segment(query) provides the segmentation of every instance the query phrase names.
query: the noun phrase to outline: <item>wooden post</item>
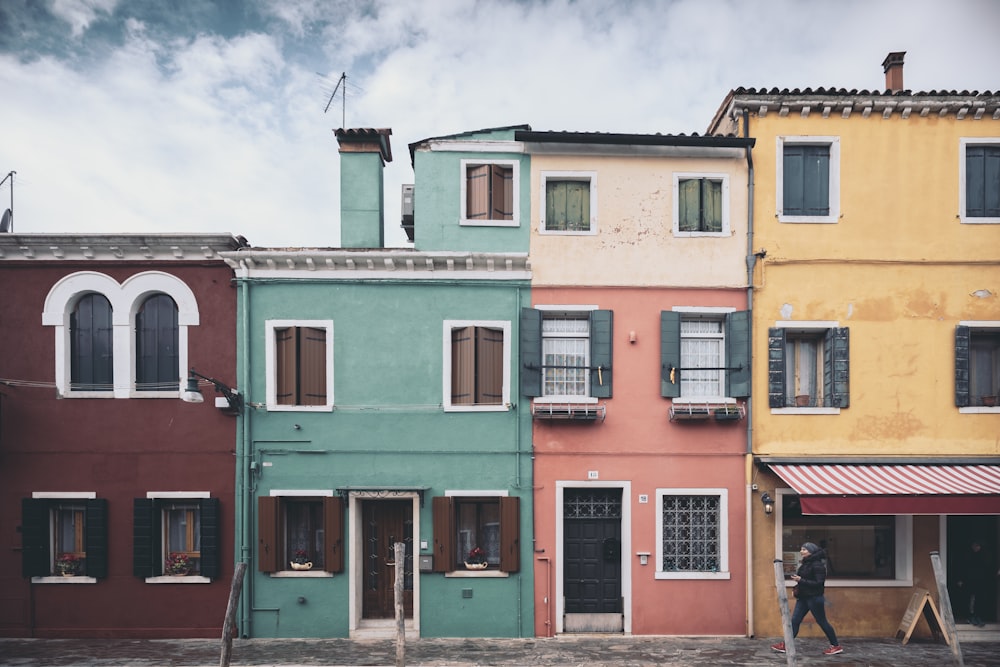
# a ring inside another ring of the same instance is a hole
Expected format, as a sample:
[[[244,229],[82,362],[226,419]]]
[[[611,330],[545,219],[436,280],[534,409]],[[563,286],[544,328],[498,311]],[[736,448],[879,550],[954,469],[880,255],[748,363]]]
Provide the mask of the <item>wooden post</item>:
[[[796,666],[795,641],[792,632],[788,598],[785,583],[784,568],[784,564],[782,560],[774,560],[774,566],[775,582],[782,622],[785,647],[786,663],[791,667]]]
[[[396,652],[395,667],[405,667],[405,616],[404,593],[405,561],[406,543],[396,542],[394,546],[395,573],[394,592],[395,613],[397,630],[396,637]]]
[[[951,640],[949,644],[952,651],[955,663],[959,667],[964,667],[964,664],[948,590],[946,575],[942,566],[938,551],[931,551],[930,556],[939,596],[938,605],[944,617],[945,629],[946,634],[950,636]]]
[[[222,633],[222,645],[220,659],[220,667],[229,667],[231,658],[233,629],[238,602],[240,597],[247,566],[247,562],[238,562],[235,567]]]

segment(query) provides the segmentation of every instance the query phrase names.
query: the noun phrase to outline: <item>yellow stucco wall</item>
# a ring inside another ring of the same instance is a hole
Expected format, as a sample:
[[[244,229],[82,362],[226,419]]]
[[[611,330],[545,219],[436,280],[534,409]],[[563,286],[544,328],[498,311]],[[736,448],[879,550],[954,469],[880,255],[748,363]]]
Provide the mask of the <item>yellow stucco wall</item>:
[[[742,152],[733,150],[733,158],[717,159],[648,156],[532,155],[531,254],[534,286],[588,285],[719,287],[744,287],[747,283],[745,263],[747,218],[747,162]],[[674,237],[673,232],[673,176],[677,171],[729,175],[730,233],[727,237]],[[593,235],[539,234],[544,192],[541,181],[543,171],[580,171],[597,173],[597,233]]]

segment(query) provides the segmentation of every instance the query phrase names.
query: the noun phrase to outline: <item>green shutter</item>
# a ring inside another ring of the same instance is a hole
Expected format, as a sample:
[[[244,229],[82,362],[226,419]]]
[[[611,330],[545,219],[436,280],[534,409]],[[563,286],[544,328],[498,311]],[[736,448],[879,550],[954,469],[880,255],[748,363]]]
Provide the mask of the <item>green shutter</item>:
[[[804,187],[803,163],[804,159],[803,146],[792,144],[785,144],[783,148],[783,170],[782,174],[783,182],[782,186],[783,192],[782,210],[784,215],[794,216],[799,215],[804,215],[805,208],[803,199]]]
[[[825,402],[826,406],[845,408],[849,406],[849,328],[831,328],[826,332],[824,350],[824,394],[826,398]]]
[[[822,216],[829,215],[829,146],[804,146],[803,173],[803,197],[804,215],[815,216]]]
[[[703,207],[703,231],[717,233],[722,231],[722,182],[708,179],[703,179],[702,183],[703,193],[702,209]]]
[[[86,574],[91,577],[104,578],[108,577],[107,514],[107,500],[100,498],[86,500],[85,508],[85,534]]]
[[[769,407],[774,408],[785,407],[785,330],[781,328],[769,328],[768,333],[768,389]]]
[[[201,542],[200,549],[200,575],[209,578],[218,578],[221,574],[220,570],[221,560],[220,554],[221,548],[221,527],[220,504],[218,498],[200,499],[200,523],[201,531],[200,538]]]
[[[548,180],[546,184],[546,208],[545,229],[551,231],[590,231],[590,180],[578,181],[568,181]]]
[[[660,333],[661,337],[661,396],[669,398],[679,397],[681,393],[681,373],[680,369],[681,357],[680,314],[672,311],[661,311]]]
[[[520,320],[521,394],[530,397],[537,397],[542,395],[542,349],[541,312],[532,308],[522,308]]]
[[[750,369],[751,355],[750,342],[751,336],[749,311],[738,311],[726,315],[726,395],[730,397],[748,397],[751,392],[751,376]]]
[[[971,403],[970,370],[971,327],[959,325],[955,329],[955,406],[960,407],[968,407]]]
[[[153,500],[146,498],[135,498],[133,510],[133,574],[137,577],[151,577],[160,572],[162,565],[154,566],[154,555],[157,551],[158,537],[154,517],[155,510]]]
[[[612,398],[612,367],[613,345],[613,312],[609,310],[597,310],[590,313],[590,392],[592,397],[601,398]]]
[[[22,551],[22,574],[25,578],[47,576],[51,573],[51,567],[49,549],[49,501],[39,499],[23,498],[22,503],[21,529]]]
[[[698,179],[679,180],[678,189],[678,230],[682,232],[689,232],[700,231],[700,188]]]

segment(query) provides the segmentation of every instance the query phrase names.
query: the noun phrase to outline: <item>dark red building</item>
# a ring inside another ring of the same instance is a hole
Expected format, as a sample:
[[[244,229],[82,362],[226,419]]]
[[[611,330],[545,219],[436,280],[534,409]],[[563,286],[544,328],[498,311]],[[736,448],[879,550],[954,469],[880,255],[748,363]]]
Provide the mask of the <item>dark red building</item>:
[[[84,235],[0,234],[0,545],[0,635],[11,637],[220,637],[233,571],[234,452],[240,416],[224,398],[217,404],[213,384],[202,381],[204,404],[181,402],[190,367],[233,388],[236,382],[236,294],[231,271],[217,254],[244,246],[246,241],[227,235]]]

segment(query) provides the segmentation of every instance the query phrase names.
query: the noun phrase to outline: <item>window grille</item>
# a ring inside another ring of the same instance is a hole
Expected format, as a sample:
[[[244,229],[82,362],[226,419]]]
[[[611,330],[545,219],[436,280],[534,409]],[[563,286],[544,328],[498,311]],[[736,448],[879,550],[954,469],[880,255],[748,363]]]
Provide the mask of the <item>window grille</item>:
[[[620,490],[614,489],[567,489],[564,494],[564,517],[570,519],[592,519],[599,518],[616,519],[622,517],[622,503]]]
[[[662,543],[663,562],[662,569],[666,572],[716,572],[720,570],[720,497],[707,495],[663,496],[662,515],[663,532]]]

